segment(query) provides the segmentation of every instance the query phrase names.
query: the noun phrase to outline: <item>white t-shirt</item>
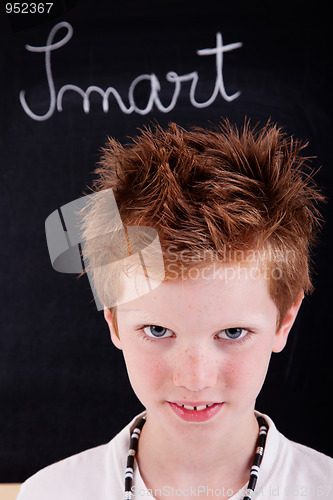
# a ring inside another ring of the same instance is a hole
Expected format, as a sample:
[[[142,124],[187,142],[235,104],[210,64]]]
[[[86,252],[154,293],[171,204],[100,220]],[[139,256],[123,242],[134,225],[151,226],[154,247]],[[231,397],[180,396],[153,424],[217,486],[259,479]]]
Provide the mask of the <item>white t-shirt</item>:
[[[136,417],[108,443],[88,450],[46,467],[31,477],[22,485],[17,500],[124,500],[124,474],[131,430],[143,413]],[[308,447],[290,441],[279,432],[270,418],[263,414],[269,426],[265,450],[253,499],[274,500],[333,499],[333,459]],[[235,494],[229,490],[208,490],[208,485],[199,485],[185,491],[173,490],[167,485],[162,493],[174,500],[185,497],[194,498],[203,493],[208,497],[232,500],[243,500],[246,486]],[[138,466],[134,471],[132,500],[152,500],[152,496],[142,480]]]

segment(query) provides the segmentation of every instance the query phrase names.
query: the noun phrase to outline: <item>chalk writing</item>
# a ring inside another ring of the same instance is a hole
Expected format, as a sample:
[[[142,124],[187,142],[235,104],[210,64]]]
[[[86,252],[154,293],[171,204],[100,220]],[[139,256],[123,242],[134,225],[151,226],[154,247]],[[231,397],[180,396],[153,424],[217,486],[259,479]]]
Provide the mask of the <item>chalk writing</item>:
[[[19,98],[22,106],[27,115],[34,120],[41,121],[48,120],[54,113],[56,109],[60,113],[63,109],[63,97],[65,93],[70,91],[75,92],[82,96],[83,102],[83,109],[85,113],[90,113],[90,96],[92,92],[97,92],[102,98],[102,109],[106,114],[109,110],[109,97],[113,96],[120,110],[126,114],[136,113],[143,115],[150,113],[155,106],[160,112],[167,113],[175,108],[183,82],[190,82],[189,101],[194,108],[205,108],[211,106],[219,95],[226,101],[230,102],[239,97],[240,91],[231,95],[227,94],[224,83],[223,70],[224,53],[242,47],[242,43],[238,42],[224,45],[221,33],[216,33],[216,47],[197,50],[197,55],[202,56],[215,55],[216,77],[214,89],[210,98],[203,102],[198,102],[196,98],[196,90],[199,79],[197,70],[180,76],[174,71],[170,71],[165,75],[166,81],[174,85],[172,98],[168,105],[162,104],[159,95],[161,88],[161,84],[155,73],[138,75],[131,83],[128,92],[128,103],[126,104],[116,89],[110,86],[105,90],[95,85],[91,85],[85,90],[73,84],[65,84],[56,93],[51,64],[51,52],[59,49],[65,46],[73,36],[73,27],[67,22],[60,22],[52,28],[48,36],[46,45],[38,47],[29,45],[24,46],[29,52],[44,53],[46,77],[49,91],[49,108],[45,114],[39,115],[33,112],[28,105],[25,95],[25,90],[20,91]],[[135,100],[135,90],[138,84],[143,81],[147,81],[150,87],[148,100],[145,107],[139,107]],[[63,38],[57,42],[53,43],[56,34],[64,27],[67,31]]]

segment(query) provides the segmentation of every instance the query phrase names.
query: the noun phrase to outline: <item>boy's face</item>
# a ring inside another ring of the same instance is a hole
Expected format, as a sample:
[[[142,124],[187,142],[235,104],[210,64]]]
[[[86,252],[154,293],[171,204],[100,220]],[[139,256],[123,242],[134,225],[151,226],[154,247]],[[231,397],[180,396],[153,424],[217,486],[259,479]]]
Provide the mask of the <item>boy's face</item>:
[[[219,270],[219,276],[210,275],[191,280],[170,281],[162,284],[151,292],[117,308],[119,339],[112,326],[110,313],[106,308],[105,316],[110,328],[114,344],[123,351],[129,377],[135,393],[147,410],[147,418],[166,429],[172,429],[173,434],[187,426],[201,427],[214,432],[218,429],[229,431],[253,416],[254,403],[264,381],[272,351],[279,352],[285,345],[289,331],[296,316],[300,302],[289,310],[280,329],[276,331],[278,311],[268,291],[268,283],[248,266],[229,280],[230,269]],[[216,404],[209,409],[197,410],[183,408],[177,405],[196,406]]]

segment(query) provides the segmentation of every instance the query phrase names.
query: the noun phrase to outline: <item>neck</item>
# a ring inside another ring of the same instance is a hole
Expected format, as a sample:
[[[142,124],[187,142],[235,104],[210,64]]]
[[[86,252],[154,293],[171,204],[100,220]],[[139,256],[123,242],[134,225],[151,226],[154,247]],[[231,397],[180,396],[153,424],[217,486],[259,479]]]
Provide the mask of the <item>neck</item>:
[[[221,424],[213,433],[210,426],[186,424],[175,428],[175,432],[170,436],[170,432],[159,425],[155,425],[155,420],[147,416],[147,420],[141,435],[137,456],[137,460],[142,478],[147,488],[156,489],[164,486],[183,487],[202,485],[230,488],[236,492],[248,482],[258,436],[258,425],[253,410],[240,422],[225,432]]]

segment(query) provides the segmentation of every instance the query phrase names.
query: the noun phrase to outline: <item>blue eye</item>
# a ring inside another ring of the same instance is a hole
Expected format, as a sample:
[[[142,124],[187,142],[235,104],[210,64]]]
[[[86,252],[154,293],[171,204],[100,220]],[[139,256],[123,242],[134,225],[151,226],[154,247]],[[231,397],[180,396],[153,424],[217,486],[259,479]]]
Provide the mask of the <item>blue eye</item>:
[[[155,338],[164,338],[172,336],[172,332],[168,329],[157,325],[151,325],[144,327],[143,330],[147,336]]]
[[[230,328],[223,330],[219,333],[219,338],[221,338],[229,340],[237,340],[242,338],[246,336],[249,332],[248,330],[242,328],[238,328],[237,327],[233,328]]]

